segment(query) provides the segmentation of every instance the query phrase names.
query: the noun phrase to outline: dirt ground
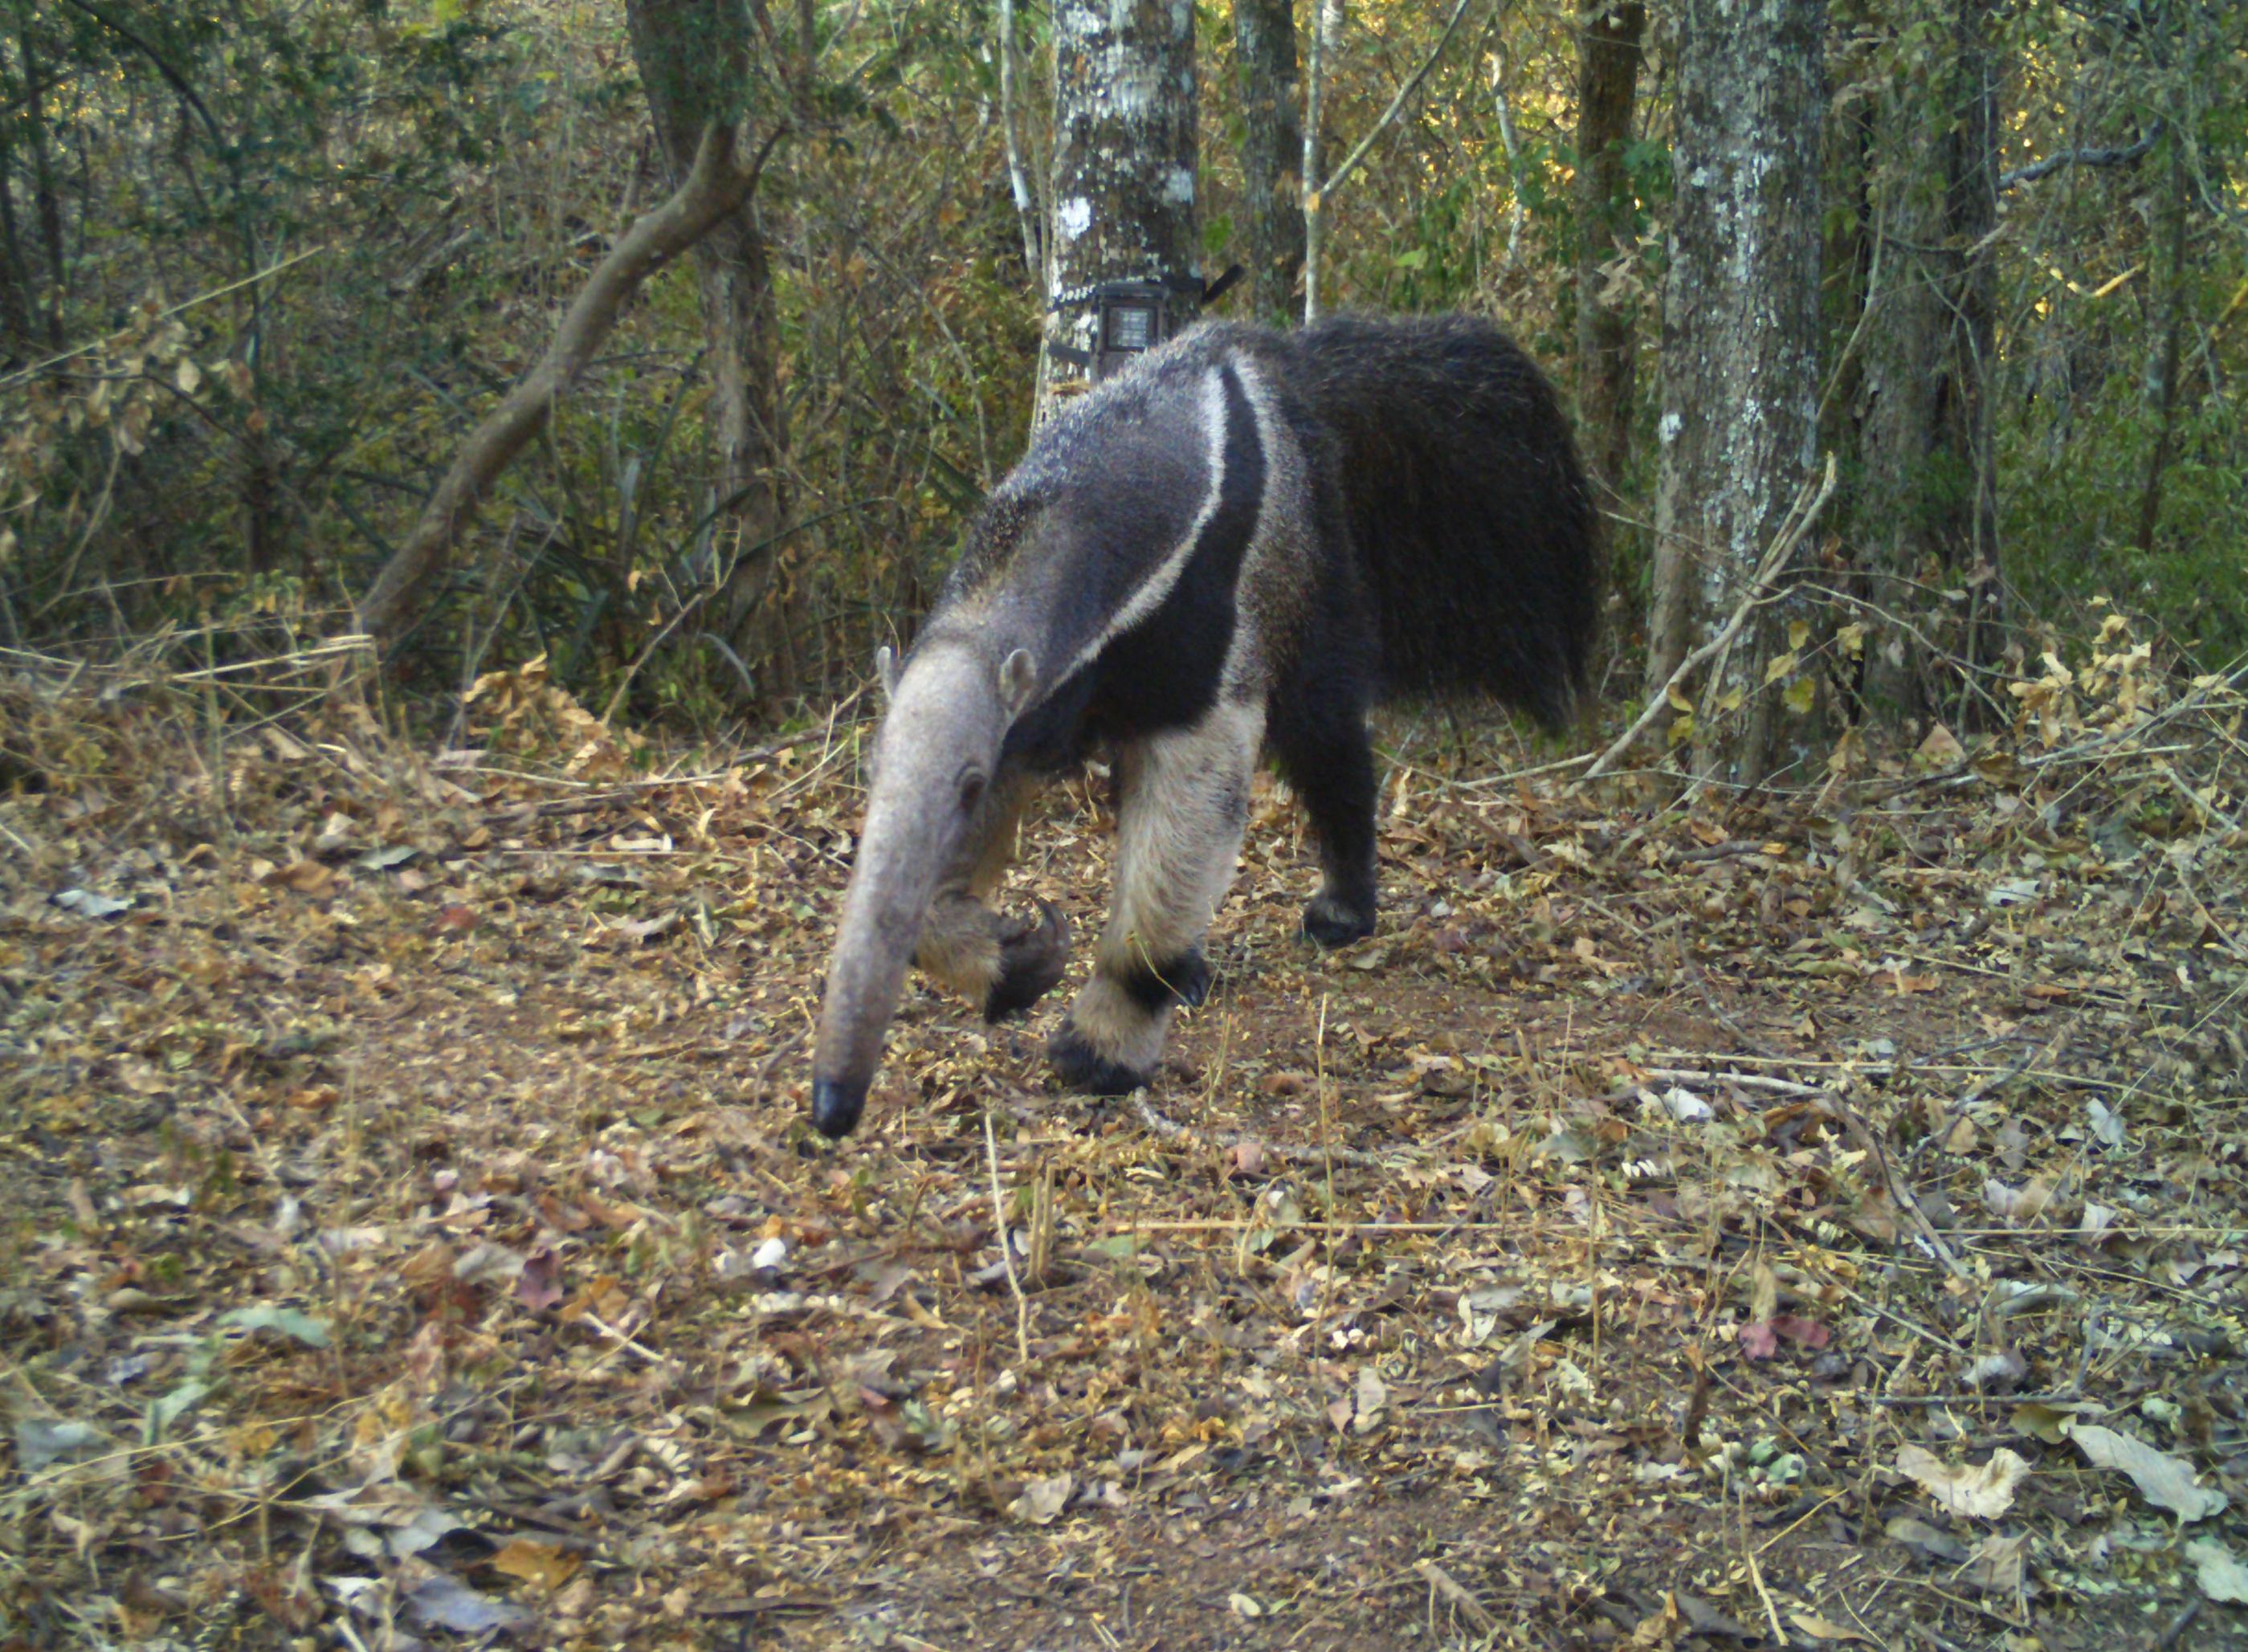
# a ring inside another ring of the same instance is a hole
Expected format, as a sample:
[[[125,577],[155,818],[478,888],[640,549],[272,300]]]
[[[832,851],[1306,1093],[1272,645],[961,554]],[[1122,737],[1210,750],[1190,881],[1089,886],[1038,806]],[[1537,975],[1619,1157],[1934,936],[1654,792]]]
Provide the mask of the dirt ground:
[[[1070,986],[1011,1027],[912,986],[861,1133],[830,1147],[804,1123],[808,1027],[856,818],[855,728],[833,727],[718,771],[661,780],[528,677],[485,695],[463,752],[416,757],[360,724],[211,736],[167,709],[17,682],[0,716],[0,1646],[1082,1649],[1563,1647],[2195,1648],[2248,1640],[2248,1376],[2244,1376],[2244,890],[2238,794],[2169,786],[2143,758],[2053,763],[2026,742],[1869,762],[1845,784],[1679,809],[1643,776],[1570,793],[1505,727],[1399,714],[1384,723],[1383,922],[1371,941],[1325,955],[1296,932],[1314,864],[1285,795],[1260,791],[1239,881],[1211,938],[1217,991],[1182,1024],[1156,1087],[1106,1105],[1051,1093],[1039,1053]],[[1105,904],[1113,840],[1095,779],[1052,794],[1009,899],[1053,898],[1088,938]]]

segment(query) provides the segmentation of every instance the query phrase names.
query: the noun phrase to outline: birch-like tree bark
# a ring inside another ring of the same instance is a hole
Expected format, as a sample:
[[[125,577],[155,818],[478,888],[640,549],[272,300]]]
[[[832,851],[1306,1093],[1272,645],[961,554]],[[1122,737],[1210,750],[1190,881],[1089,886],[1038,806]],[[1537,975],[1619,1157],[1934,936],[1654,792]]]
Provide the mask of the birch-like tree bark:
[[[1056,101],[1046,277],[1047,314],[1040,374],[1039,416],[1087,384],[1090,369],[1059,353],[1058,348],[1093,354],[1097,312],[1081,296],[1098,283],[1145,279],[1170,284],[1169,314],[1174,332],[1192,320],[1198,306],[1196,78],[1192,0],[1114,0],[1101,6],[1066,5],[1052,13]]]
[[[1296,287],[1304,264],[1306,235],[1302,188],[1303,148],[1297,41],[1292,0],[1236,0],[1234,13],[1244,135],[1241,156],[1244,202],[1248,313],[1259,321],[1285,326],[1296,318]]]
[[[1665,304],[1654,606],[1650,624],[1648,691],[1659,693],[1682,660],[1752,595],[1758,570],[1810,473],[1815,456],[1820,254],[1818,190],[1824,0],[1680,0],[1675,210]],[[1778,751],[1777,691],[1764,677],[1785,634],[1778,614],[1766,606],[1715,661],[1693,733],[1696,772],[1746,785],[1768,773]]]
[[[1306,326],[1319,319],[1321,312],[1320,258],[1326,225],[1326,203],[1321,186],[1326,162],[1324,99],[1327,77],[1332,72],[1344,20],[1344,0],[1311,0],[1311,27],[1302,128],[1302,202],[1306,229],[1306,250],[1303,269],[1303,319]]]

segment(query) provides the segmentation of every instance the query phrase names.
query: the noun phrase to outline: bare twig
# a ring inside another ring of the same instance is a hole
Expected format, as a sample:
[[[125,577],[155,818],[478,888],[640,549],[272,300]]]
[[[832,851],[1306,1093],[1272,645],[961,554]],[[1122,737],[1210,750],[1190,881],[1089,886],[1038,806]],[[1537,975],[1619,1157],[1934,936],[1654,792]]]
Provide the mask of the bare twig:
[[[1628,730],[1606,749],[1573,785],[1581,786],[1607,772],[1662,712],[1671,693],[1703,664],[1727,651],[1753,611],[1779,594],[1767,587],[1821,511],[1836,484],[1836,458],[1829,454],[1822,482],[1806,504],[1800,497],[1760,563],[1741,601],[1719,633],[1688,655]]]
[[[1422,1559],[1415,1562],[1415,1570],[1429,1586],[1433,1592],[1460,1612],[1479,1633],[1488,1635],[1498,1627],[1498,1620],[1473,1594],[1433,1559]]]
[[[2007,192],[2022,184],[2040,180],[2055,172],[2072,166],[2102,168],[2131,164],[2149,154],[2163,135],[2167,123],[2157,119],[2144,136],[2132,145],[2107,148],[2083,148],[2060,152],[2032,163],[2001,174],[1996,184],[1998,193]]]
[[[1399,88],[1383,113],[1321,185],[1318,192],[1322,200],[1341,187],[1401,113],[1404,106],[1443,54],[1472,0],[1457,0],[1438,38],[1421,64]]]
[[[1019,1364],[1027,1367],[1030,1358],[1028,1341],[1028,1303],[1011,1257],[1011,1246],[999,1176],[999,1166],[991,1114],[987,1107],[984,1116],[984,1129],[997,1236],[1005,1277],[1017,1307],[1017,1332]]]
[[[1782,1647],[1792,1643],[1778,1614],[1775,1603],[1763,1579],[1754,1552],[1747,1552],[1744,1556],[1751,1578],[1758,1596],[1766,1611],[1775,1642]]]
[[[1805,1097],[1825,1097],[1832,1094],[1831,1088],[1771,1077],[1718,1071],[1662,1067],[1648,1067],[1641,1069],[1651,1076],[1676,1083],[1731,1083],[1744,1088],[1762,1089],[1789,1095]]]
[[[1306,218],[1305,319],[1307,323],[1319,319],[1319,274],[1326,199],[1345,183],[1390,126],[1446,51],[1472,0],[1457,0],[1435,45],[1415,70],[1400,86],[1385,111],[1340,163],[1322,181],[1317,164],[1320,104],[1323,93],[1326,6],[1315,0],[1312,17],[1304,131],[1305,154],[1303,208]]]
[[[619,1329],[609,1325],[597,1314],[589,1310],[582,1315],[584,1321],[615,1344],[619,1348],[634,1354],[650,1365],[660,1369],[668,1367],[671,1362],[668,1356],[648,1347]]]
[[[1919,1206],[1909,1186],[1893,1171],[1881,1142],[1859,1114],[1835,1095],[1830,1095],[1826,1106],[1840,1121],[1854,1142],[1872,1158],[1879,1169],[1892,1203],[1907,1213],[1923,1238],[1956,1278],[1968,1278],[1970,1273]]]

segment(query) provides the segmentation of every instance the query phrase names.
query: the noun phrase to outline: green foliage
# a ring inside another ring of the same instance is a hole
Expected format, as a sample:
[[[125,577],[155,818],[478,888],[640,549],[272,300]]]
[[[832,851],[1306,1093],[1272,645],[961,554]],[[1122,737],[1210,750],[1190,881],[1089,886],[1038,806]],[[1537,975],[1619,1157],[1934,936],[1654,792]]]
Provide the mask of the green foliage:
[[[2148,552],[2135,544],[2147,461],[2158,435],[2158,421],[2137,382],[2120,374],[2012,428],[2000,455],[2001,475],[2014,478],[2005,497],[2009,575],[2033,611],[2053,612],[2101,592],[2146,614],[2212,668],[2248,654],[2248,607],[2242,599],[2248,577],[2248,444],[2236,398],[2207,397],[2179,422],[2177,458],[2167,472],[2155,545]]]

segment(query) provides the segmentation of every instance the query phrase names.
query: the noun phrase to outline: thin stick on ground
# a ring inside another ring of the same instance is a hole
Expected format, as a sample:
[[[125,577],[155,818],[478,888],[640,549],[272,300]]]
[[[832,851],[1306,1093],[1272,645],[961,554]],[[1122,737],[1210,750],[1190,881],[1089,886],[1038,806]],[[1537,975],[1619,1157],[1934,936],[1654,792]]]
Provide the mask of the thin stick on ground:
[[[1011,1246],[1000,1180],[996,1137],[991,1115],[988,1108],[984,1114],[984,1129],[997,1235],[1004,1274],[1016,1305],[1018,1361],[1024,1367],[1029,1364],[1027,1300],[1011,1257]]]
[[[1433,1559],[1423,1559],[1415,1562],[1414,1569],[1429,1585],[1433,1592],[1462,1614],[1479,1633],[1488,1635],[1499,1627],[1495,1616],[1474,1594]]]

